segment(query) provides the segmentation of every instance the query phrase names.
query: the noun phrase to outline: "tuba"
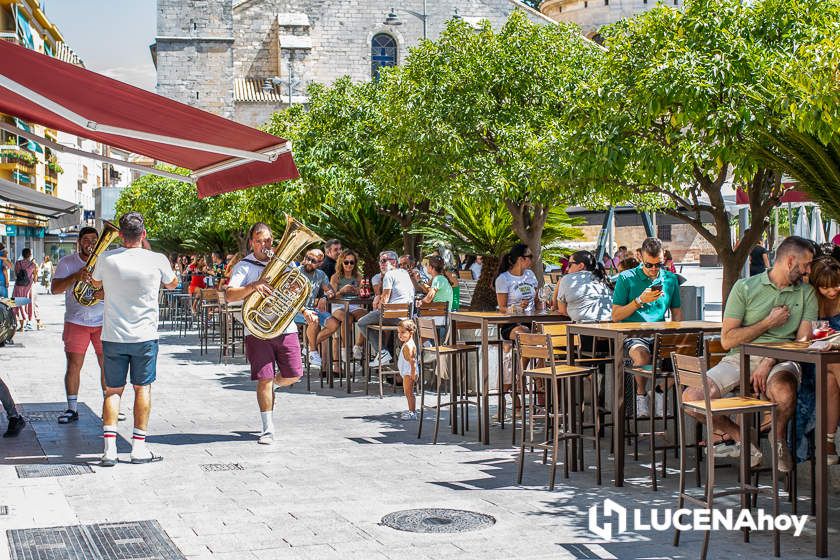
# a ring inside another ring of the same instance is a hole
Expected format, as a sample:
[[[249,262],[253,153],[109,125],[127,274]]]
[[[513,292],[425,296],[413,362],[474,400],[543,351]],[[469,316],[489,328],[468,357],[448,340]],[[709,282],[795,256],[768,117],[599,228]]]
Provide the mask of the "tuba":
[[[111,244],[118,234],[119,228],[111,222],[104,220],[104,224],[103,231],[85,265],[84,269],[92,274],[99,256]],[[77,302],[84,306],[92,306],[102,301],[94,295],[96,289],[90,283],[83,281],[77,281],[73,287],[73,294]]]
[[[308,228],[290,216],[286,215],[287,224],[284,234],[273,252],[269,252],[270,259],[259,278],[266,281],[272,288],[272,295],[266,296],[257,291],[249,295],[244,301],[242,311],[243,323],[255,337],[265,340],[274,338],[282,333],[300,310],[309,296],[312,288],[309,280],[297,269],[289,270],[289,266],[297,255],[307,247],[324,240]]]

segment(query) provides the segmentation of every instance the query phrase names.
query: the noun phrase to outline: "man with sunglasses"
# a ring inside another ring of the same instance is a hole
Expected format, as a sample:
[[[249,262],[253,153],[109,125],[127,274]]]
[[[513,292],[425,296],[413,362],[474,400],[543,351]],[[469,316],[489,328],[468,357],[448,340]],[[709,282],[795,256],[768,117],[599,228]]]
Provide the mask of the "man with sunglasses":
[[[641,247],[641,264],[637,267],[623,272],[618,275],[613,296],[612,319],[617,322],[655,322],[664,321],[666,313],[670,310],[672,321],[681,321],[683,317],[679,291],[679,283],[676,275],[664,269],[663,249],[660,240],[652,237],[644,240]],[[651,364],[652,338],[627,338],[624,344],[625,353],[631,358],[634,368]],[[635,376],[636,394],[636,417],[650,417],[645,376]],[[664,402],[664,398],[660,387],[655,387],[655,414],[662,417]]]
[[[320,267],[324,259],[324,253],[318,249],[313,249],[307,252],[298,270],[309,280],[312,288],[301,312],[296,315],[295,320],[297,324],[306,325],[306,334],[309,347],[309,364],[317,368],[321,368],[322,360],[319,350],[318,339],[324,340],[326,336],[336,331],[340,324],[327,310],[326,302],[334,296],[334,292],[325,272]],[[319,338],[320,329],[324,329],[324,334]]]

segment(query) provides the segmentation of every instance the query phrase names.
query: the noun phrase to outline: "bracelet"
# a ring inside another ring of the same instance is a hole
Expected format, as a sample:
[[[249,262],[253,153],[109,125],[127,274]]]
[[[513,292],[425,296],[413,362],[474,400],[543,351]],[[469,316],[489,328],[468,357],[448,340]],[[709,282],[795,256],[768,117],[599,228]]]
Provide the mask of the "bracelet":
[[[644,303],[639,299],[641,298],[638,297],[634,298],[634,301],[638,307],[639,308],[641,309],[644,305]]]

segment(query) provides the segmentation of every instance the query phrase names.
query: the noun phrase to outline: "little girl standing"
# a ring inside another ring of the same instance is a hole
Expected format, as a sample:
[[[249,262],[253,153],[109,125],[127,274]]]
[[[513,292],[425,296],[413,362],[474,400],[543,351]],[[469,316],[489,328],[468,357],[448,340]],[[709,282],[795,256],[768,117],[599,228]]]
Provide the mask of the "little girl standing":
[[[408,410],[401,414],[401,420],[417,420],[416,405],[416,399],[413,390],[417,375],[417,350],[414,338],[416,326],[413,320],[405,319],[398,324],[398,337],[402,345],[398,359],[398,371],[402,378],[404,393],[406,397],[408,406]]]

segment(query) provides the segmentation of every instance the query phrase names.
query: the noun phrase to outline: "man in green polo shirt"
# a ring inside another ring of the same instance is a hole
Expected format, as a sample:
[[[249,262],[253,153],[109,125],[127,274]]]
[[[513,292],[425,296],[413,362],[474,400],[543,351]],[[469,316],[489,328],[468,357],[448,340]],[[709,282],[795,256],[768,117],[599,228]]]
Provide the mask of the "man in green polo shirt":
[[[636,268],[624,271],[618,275],[613,296],[612,319],[617,322],[655,322],[664,321],[666,313],[670,308],[672,321],[681,321],[683,316],[681,306],[678,280],[676,275],[664,269],[663,249],[660,240],[650,237],[642,243],[641,251],[642,257],[640,265]],[[625,353],[631,358],[634,368],[651,364],[652,338],[627,338],[624,344]],[[646,388],[647,378],[636,375],[635,379],[636,393],[636,417],[649,417],[649,398]],[[664,399],[660,386],[654,389],[655,401],[655,416],[662,416]]]
[[[812,324],[818,317],[818,306],[815,291],[810,285],[802,283],[802,278],[809,274],[814,252],[813,244],[804,238],[792,236],[785,239],[777,249],[776,262],[771,270],[736,282],[726,302],[721,333],[721,343],[731,352],[707,373],[711,398],[718,398],[736,389],[740,383],[740,345],[750,342],[785,342],[811,339]],[[780,472],[788,472],[794,467],[786,441],[786,425],[794,410],[801,369],[797,362],[777,362],[768,358],[751,357],[750,366],[752,387],[755,393],[777,404],[775,432],[776,436],[775,448]],[[741,452],[740,427],[727,416],[715,416],[714,432],[727,434],[736,444],[717,444],[715,451],[717,456],[739,457]],[[684,400],[703,400],[703,392],[699,389],[687,389],[684,394]],[[762,456],[760,451],[751,444],[751,462],[754,468],[760,464]]]

